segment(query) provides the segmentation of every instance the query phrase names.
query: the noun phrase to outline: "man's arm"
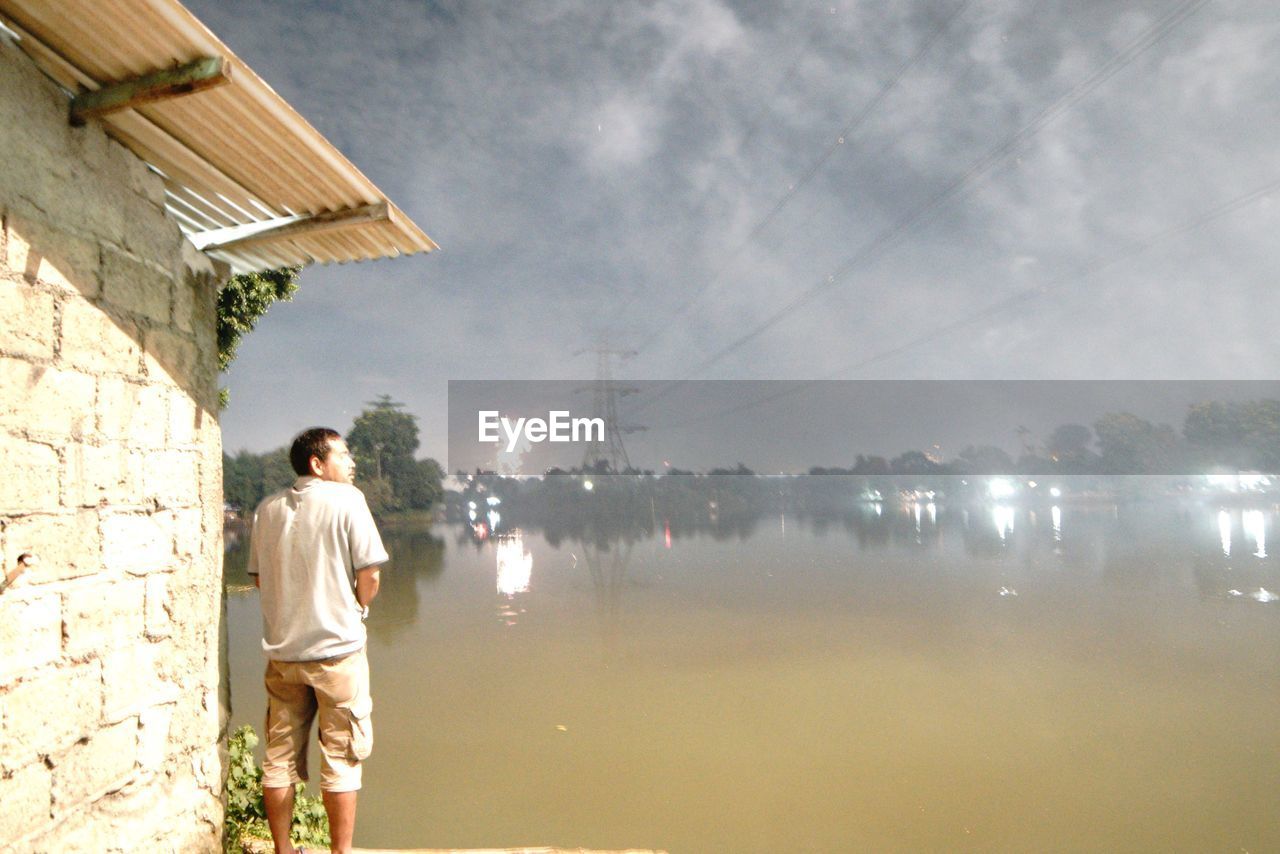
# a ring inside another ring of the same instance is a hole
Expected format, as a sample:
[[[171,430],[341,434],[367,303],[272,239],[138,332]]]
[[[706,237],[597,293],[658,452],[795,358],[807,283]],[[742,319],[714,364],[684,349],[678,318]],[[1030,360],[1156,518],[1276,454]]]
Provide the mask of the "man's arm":
[[[356,582],[355,595],[358,603],[363,607],[367,607],[378,594],[380,583],[380,568],[378,564],[360,569],[355,572]]]

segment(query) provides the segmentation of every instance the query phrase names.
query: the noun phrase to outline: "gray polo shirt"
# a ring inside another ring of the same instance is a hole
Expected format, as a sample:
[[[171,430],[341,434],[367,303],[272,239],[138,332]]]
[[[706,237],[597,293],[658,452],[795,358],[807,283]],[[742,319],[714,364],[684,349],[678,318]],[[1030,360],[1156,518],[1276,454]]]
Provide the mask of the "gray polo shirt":
[[[381,564],[389,560],[362,492],[353,486],[304,475],[293,486],[263,499],[255,513],[252,529],[248,573],[258,576],[263,617],[263,648],[268,658],[279,661],[311,661],[345,655],[362,649],[367,641],[362,608],[354,597],[355,570]]]

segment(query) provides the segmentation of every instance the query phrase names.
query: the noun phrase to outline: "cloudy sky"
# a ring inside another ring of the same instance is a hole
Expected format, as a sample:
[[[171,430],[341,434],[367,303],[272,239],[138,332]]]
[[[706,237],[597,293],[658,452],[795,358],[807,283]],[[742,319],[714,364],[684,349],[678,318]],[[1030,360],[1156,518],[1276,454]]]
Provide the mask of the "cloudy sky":
[[[573,354],[600,342],[640,352],[617,366],[617,375],[635,379],[1153,379],[1274,378],[1280,259],[1280,109],[1280,12],[1267,0],[970,0],[730,2],[726,0],[464,2],[187,0],[192,10],[444,247],[432,256],[305,270],[296,301],[273,309],[243,346],[228,378],[233,401],[223,420],[227,449],[266,450],[313,422],[346,429],[365,401],[388,392],[421,418],[424,452],[443,457],[449,379],[588,379],[596,372],[593,356]]]

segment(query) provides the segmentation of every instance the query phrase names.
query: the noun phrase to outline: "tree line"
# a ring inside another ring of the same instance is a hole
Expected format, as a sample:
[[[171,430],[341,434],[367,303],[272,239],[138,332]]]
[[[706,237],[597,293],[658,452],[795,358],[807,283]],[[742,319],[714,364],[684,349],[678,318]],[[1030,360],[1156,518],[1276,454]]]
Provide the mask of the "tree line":
[[[858,453],[847,466],[812,466],[806,473],[813,475],[909,476],[918,475],[1016,474],[1106,475],[1159,474],[1187,475],[1221,469],[1280,472],[1280,400],[1263,400],[1236,402],[1206,401],[1189,406],[1180,431],[1167,424],[1155,423],[1128,412],[1107,413],[1089,426],[1072,422],[1058,426],[1042,441],[1037,441],[1024,426],[1014,430],[1022,448],[1014,455],[995,445],[968,445],[950,460],[921,450],[908,450],[894,457]],[[604,460],[580,468],[548,470],[547,475],[654,475],[654,471],[632,468],[615,472]],[[740,461],[735,468],[712,468],[707,475],[753,475],[757,473]],[[668,476],[696,474],[690,470],[672,468],[661,473]]]
[[[375,516],[406,511],[431,509],[443,496],[443,468],[433,458],[414,459],[420,443],[417,417],[405,411],[404,406],[386,394],[366,405],[345,437],[357,465],[356,484],[363,492]],[[292,484],[296,477],[288,458],[288,447],[282,447],[260,454],[242,450],[233,456],[223,455],[224,502],[242,513],[250,513],[265,496]]]

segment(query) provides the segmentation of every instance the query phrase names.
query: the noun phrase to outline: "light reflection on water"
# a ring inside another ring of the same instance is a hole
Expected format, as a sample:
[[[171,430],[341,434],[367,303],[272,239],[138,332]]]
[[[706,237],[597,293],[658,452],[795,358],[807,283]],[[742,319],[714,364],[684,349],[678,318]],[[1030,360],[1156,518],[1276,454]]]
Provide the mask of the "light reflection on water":
[[[1181,506],[1015,506],[961,509],[893,503],[818,517],[789,511],[785,523],[661,519],[595,529],[579,520],[565,530],[513,530],[481,541],[466,527],[423,534],[387,531],[391,563],[369,622],[378,736],[362,796],[356,843],[368,847],[631,846],[686,851],[845,851],[853,849],[1280,849],[1271,793],[1280,784],[1274,711],[1280,701],[1280,605],[1256,592],[1280,589],[1264,540],[1276,510]],[[234,723],[260,724],[263,709],[256,592],[228,600]],[[1230,533],[1237,524],[1254,550],[1232,558]],[[243,539],[228,554],[229,582],[242,561]]]
[[[1264,514],[1259,510],[1245,510],[1242,515],[1242,527],[1246,538],[1253,540],[1256,547],[1254,557],[1266,558],[1266,526]]]
[[[494,537],[497,575],[497,591],[509,598],[529,590],[531,581],[533,560],[532,555],[526,550],[523,539],[523,531],[516,530]]]
[[[999,538],[1003,541],[1013,532],[1016,514],[1015,508],[1005,505],[995,505],[992,509],[992,518]]]

